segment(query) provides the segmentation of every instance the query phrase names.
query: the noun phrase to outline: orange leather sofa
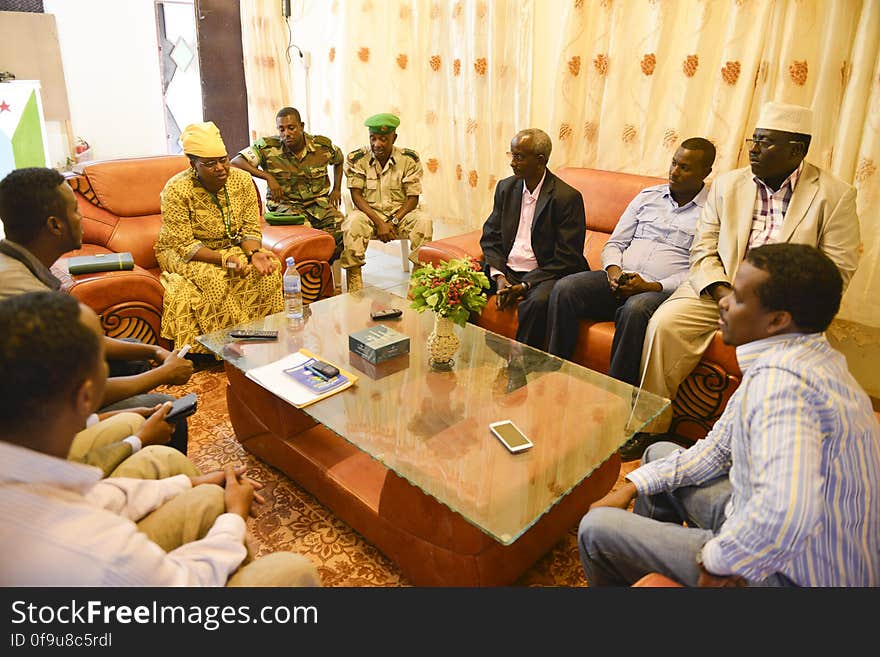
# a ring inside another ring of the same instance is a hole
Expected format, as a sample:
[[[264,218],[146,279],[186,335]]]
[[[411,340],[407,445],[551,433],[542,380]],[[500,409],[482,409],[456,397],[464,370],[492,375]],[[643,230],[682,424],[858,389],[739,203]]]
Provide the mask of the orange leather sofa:
[[[694,441],[704,436],[720,415],[730,396],[739,384],[742,375],[736,360],[734,348],[724,345],[719,332],[694,371],[681,386],[673,402],[673,418],[670,431],[686,439]],[[586,213],[585,221],[587,229],[584,253],[592,270],[601,269],[601,252],[626,206],[642,188],[666,182],[666,179],[585,168],[560,168],[555,174],[583,194]],[[579,340],[572,361],[597,371],[608,372],[614,325],[612,321],[600,322],[582,321]],[[481,229],[467,233],[426,243],[419,250],[419,262],[434,263],[467,255],[481,259],[482,252],[479,244]],[[515,310],[500,311],[491,303],[471,321],[484,328],[511,338],[515,336],[517,321]]]
[[[116,338],[132,337],[148,343],[166,343],[161,337],[160,324],[164,291],[159,279],[160,271],[154,252],[154,245],[161,225],[160,194],[167,181],[175,174],[189,167],[189,160],[183,154],[90,162],[82,165],[66,178],[73,189],[83,217],[83,244],[81,249],[67,253],[53,265],[53,272],[61,279],[64,289],[99,313],[106,334]],[[323,231],[304,226],[271,226],[262,221],[263,247],[270,248],[283,263],[287,256],[294,256],[302,280],[303,298],[307,303],[333,294],[332,274],[328,261],[334,250],[334,239]],[[84,274],[72,276],[67,272],[67,256],[131,251],[135,264],[134,270]]]

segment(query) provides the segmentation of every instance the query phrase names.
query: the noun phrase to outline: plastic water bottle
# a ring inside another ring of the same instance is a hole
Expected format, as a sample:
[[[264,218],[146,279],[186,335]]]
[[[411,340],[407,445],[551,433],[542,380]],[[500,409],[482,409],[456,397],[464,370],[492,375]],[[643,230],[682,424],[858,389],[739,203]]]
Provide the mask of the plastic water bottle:
[[[301,289],[301,278],[296,269],[295,265],[295,261],[293,257],[286,257],[286,267],[283,277],[283,293],[286,317],[293,319],[301,319],[303,316],[303,305]]]

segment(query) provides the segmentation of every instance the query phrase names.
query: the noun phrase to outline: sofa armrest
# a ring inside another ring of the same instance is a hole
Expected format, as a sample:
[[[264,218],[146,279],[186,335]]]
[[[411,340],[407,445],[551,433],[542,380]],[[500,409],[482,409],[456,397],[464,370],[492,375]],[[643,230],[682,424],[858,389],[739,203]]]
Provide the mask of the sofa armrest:
[[[309,260],[329,261],[335,248],[333,237],[324,231],[302,225],[283,225],[275,226],[262,222],[261,228],[263,246],[273,251],[279,259],[283,262],[286,257],[293,256],[297,262]]]
[[[681,384],[672,402],[672,420],[668,431],[690,441],[695,441],[705,436],[722,414],[730,398],[738,387],[743,377],[736,360],[735,348],[724,344],[719,331],[713,339],[709,347],[693,370]]]
[[[145,343],[167,346],[168,342],[161,338],[161,320],[164,290],[160,282],[154,275],[136,264],[133,270],[89,273],[72,276],[67,270],[67,258],[61,258],[52,266],[52,271],[62,282],[62,289],[91,308],[99,315],[105,335],[116,338],[133,338]]]
[[[272,250],[281,262],[283,268],[286,257],[293,256],[302,280],[303,301],[307,303],[334,295],[332,273],[329,261],[335,249],[335,240],[327,232],[302,225],[288,225],[274,226],[263,221],[261,226],[263,246]]]

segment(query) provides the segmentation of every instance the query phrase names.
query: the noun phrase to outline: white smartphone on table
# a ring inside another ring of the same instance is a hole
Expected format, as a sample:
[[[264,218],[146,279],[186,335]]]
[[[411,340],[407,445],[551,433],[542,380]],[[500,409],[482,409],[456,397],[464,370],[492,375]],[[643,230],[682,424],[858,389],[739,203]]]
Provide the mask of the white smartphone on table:
[[[512,421],[504,420],[505,421],[494,422],[489,425],[490,430],[502,443],[512,453],[516,453],[521,452],[533,447],[533,444],[517,426]]]

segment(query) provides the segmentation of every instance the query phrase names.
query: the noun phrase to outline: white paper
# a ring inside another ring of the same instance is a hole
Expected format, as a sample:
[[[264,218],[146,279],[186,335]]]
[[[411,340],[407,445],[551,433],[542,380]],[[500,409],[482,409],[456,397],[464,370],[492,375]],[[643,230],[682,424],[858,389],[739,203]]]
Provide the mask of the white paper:
[[[285,370],[306,362],[310,357],[298,352],[296,352],[272,363],[247,371],[246,376],[277,396],[296,406],[301,406],[313,400],[319,396],[286,374]]]

